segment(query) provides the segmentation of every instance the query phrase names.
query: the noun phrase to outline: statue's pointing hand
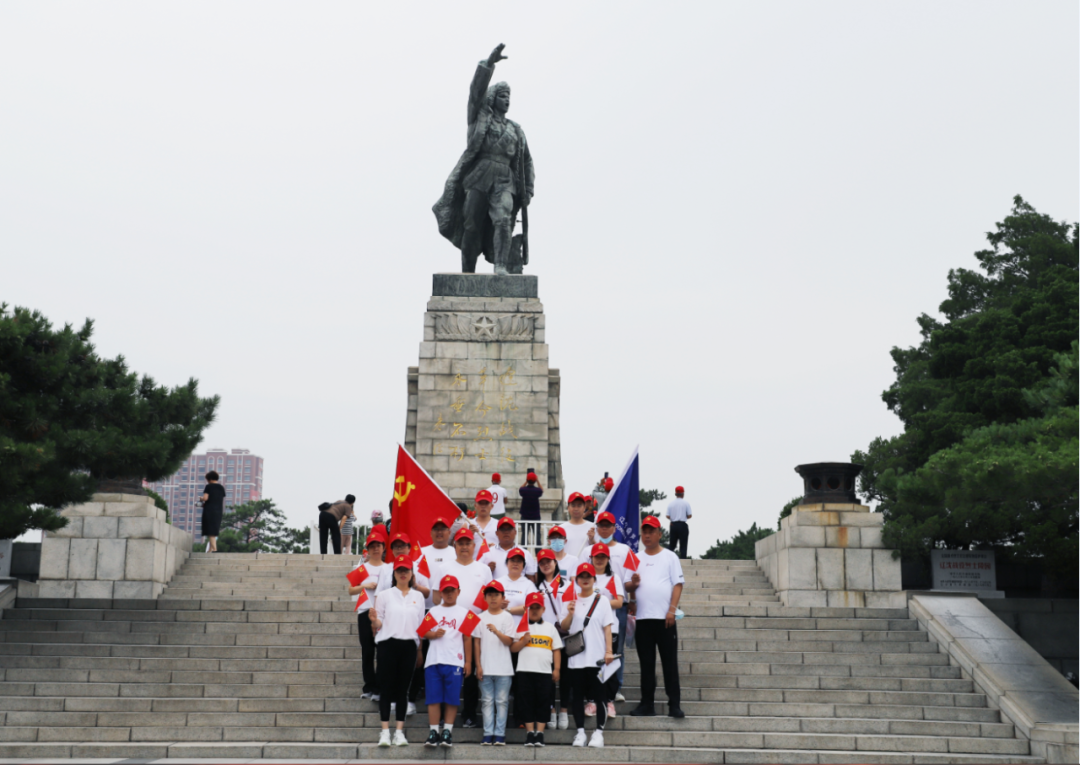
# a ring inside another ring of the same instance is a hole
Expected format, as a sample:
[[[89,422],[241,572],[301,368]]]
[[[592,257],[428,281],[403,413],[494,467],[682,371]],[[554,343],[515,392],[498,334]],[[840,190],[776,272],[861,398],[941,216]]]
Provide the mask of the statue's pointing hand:
[[[502,52],[505,46],[504,44],[499,44],[491,53],[488,58],[487,62],[489,66],[494,66],[498,61],[508,58],[502,55]]]

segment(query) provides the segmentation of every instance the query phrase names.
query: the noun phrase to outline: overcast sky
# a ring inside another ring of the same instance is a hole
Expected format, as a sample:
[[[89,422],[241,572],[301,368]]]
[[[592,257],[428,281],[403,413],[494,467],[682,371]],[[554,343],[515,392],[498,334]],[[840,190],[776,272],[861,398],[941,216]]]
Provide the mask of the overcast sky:
[[[416,365],[432,272],[458,270],[459,253],[439,235],[430,209],[464,146],[467,91],[476,63],[501,41],[507,48],[495,76],[512,84],[511,114],[528,136],[537,171],[529,247],[546,314],[551,366],[561,370],[563,466],[569,490],[588,491],[605,470],[617,473],[640,443],[642,485],[667,491],[683,483],[695,511],[689,548],[694,555],[752,523],[774,526],[783,503],[802,492],[795,464],[848,459],[852,451],[901,429],[879,397],[894,378],[889,349],[918,342],[916,317],[942,302],[949,268],[976,266],[972,255],[1018,194],[1056,219],[1078,219],[1078,4],[1067,2],[356,3],[184,2],[4,2],[0,11],[0,301],[40,309],[58,324],[95,319],[97,348],[169,386],[197,377],[202,393],[221,395],[220,414],[201,447],[247,448],[266,459],[265,490],[298,526],[314,519],[317,503],[355,492],[361,512],[385,505],[392,491],[396,445],[405,435],[407,366]]]

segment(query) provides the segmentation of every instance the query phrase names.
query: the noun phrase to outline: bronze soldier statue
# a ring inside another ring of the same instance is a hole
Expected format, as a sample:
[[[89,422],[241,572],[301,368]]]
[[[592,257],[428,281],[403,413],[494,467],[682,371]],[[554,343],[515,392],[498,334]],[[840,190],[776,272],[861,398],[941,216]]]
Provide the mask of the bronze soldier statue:
[[[511,254],[512,244],[521,245],[521,255],[527,264],[527,242],[514,242],[513,230],[518,212],[528,205],[533,195],[534,175],[533,164],[524,133],[519,125],[506,117],[510,103],[510,87],[503,81],[489,87],[497,61],[507,58],[501,54],[505,45],[500,44],[478,65],[470,87],[468,109],[467,147],[446,182],[443,194],[433,207],[440,233],[462,251],[462,273],[474,273],[478,257],[482,252],[488,261],[494,263],[496,274],[520,273],[519,246],[514,246],[513,263]]]

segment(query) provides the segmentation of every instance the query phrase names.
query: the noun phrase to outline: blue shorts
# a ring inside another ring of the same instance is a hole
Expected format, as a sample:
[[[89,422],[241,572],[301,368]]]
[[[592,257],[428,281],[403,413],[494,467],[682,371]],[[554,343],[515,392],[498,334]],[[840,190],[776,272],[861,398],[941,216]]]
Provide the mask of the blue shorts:
[[[463,679],[463,667],[435,664],[425,668],[425,700],[427,705],[444,703],[451,706],[460,706],[461,690]]]

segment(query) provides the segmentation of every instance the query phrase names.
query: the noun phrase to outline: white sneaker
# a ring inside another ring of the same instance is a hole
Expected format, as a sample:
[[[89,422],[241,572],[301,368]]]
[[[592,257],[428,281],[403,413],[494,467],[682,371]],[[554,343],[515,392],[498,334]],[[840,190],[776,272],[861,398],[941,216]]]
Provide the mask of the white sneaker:
[[[586,735],[584,731],[579,731],[575,736],[572,742],[572,747],[586,747]]]
[[[548,728],[553,730],[557,729],[558,725],[558,714],[554,710],[551,712],[551,716],[547,726]]]
[[[558,718],[558,730],[568,730],[569,724],[568,713],[560,712]]]
[[[615,702],[624,702],[627,700],[621,692],[617,692],[614,699]]]
[[[604,742],[603,731],[599,730],[595,730],[592,735],[588,745],[591,748],[604,748]],[[582,733],[582,741],[584,741],[584,737]],[[575,746],[576,744],[576,738],[575,740]]]
[[[393,714],[396,712],[396,703],[392,702],[390,706],[390,713]]]
[[[379,702],[380,700],[380,695],[378,694],[374,694],[374,693],[370,695],[370,699],[374,701],[375,702]]]
[[[410,717],[416,714],[416,706],[414,702],[408,702],[406,717]]]
[[[379,747],[391,747],[391,734],[389,729],[381,729],[378,744]]]
[[[393,746],[407,746],[408,742],[404,734],[403,730],[396,730],[394,734],[393,741]],[[602,746],[602,736],[600,745]],[[595,740],[595,734],[594,737]]]

